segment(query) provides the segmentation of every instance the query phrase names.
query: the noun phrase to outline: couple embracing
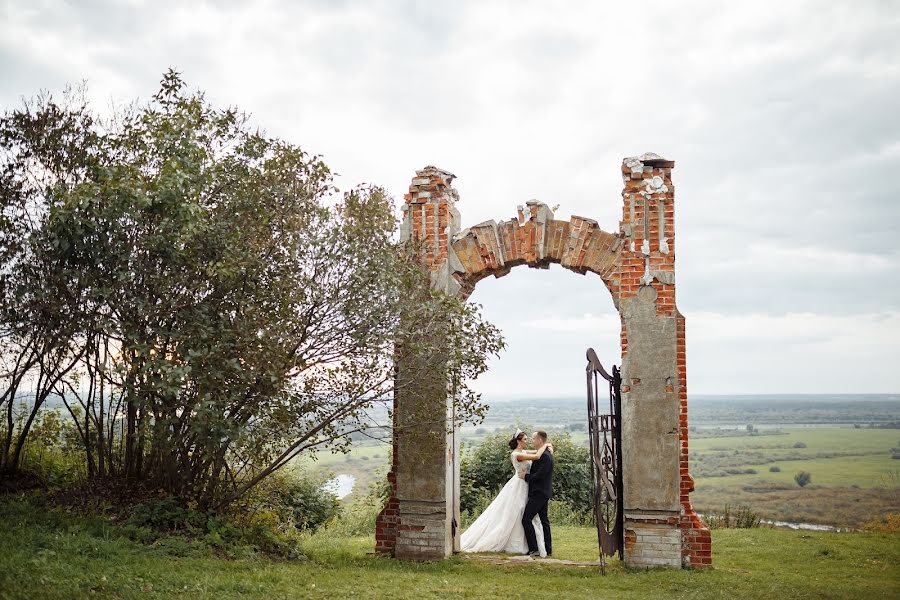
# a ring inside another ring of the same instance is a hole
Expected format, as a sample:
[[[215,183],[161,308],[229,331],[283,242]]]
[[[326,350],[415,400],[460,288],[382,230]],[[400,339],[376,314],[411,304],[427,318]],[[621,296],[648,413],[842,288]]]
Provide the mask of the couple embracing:
[[[547,512],[549,500],[552,494],[553,456],[553,447],[544,431],[536,431],[531,437],[532,451],[527,450],[528,440],[524,432],[518,431],[509,442],[511,461],[515,472],[496,497],[478,518],[461,536],[461,549],[465,552],[502,552],[544,557],[552,555],[551,532]]]

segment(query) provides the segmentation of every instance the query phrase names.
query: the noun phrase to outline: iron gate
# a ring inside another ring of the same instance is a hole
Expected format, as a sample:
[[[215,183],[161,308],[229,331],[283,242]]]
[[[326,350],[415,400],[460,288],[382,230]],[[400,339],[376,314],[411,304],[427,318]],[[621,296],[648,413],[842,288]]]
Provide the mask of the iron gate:
[[[603,367],[593,349],[589,348],[587,352],[587,365],[586,369],[589,437],[593,491],[593,510],[598,533],[598,541],[601,557],[618,553],[620,560],[623,555],[623,496],[621,442],[621,379],[619,369],[613,365],[611,376]],[[600,382],[600,376],[608,385],[608,392],[601,403],[601,391],[604,386]]]

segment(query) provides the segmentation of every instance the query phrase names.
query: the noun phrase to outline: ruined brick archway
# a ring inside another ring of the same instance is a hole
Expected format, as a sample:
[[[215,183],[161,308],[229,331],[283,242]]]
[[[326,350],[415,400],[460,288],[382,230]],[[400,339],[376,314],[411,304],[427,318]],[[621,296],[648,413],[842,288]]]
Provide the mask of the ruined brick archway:
[[[519,209],[517,217],[498,223],[489,221],[461,231],[456,190],[451,186],[454,175],[432,166],[416,172],[405,200],[402,236],[424,240],[422,261],[432,270],[432,286],[461,297],[469,297],[478,281],[490,275],[500,277],[519,264],[542,269],[554,263],[581,274],[596,273],[605,284],[621,317],[624,511],[625,515],[625,563],[630,566],[705,566],[711,563],[709,531],[694,511],[689,498],[694,485],[688,471],[688,433],[684,319],[675,306],[673,163],[652,153],[623,160],[623,215],[617,233],[605,232],[591,219],[573,216],[568,221],[556,220],[547,205],[534,201]],[[459,548],[458,514],[459,466],[457,438],[438,427],[426,432],[429,444],[395,433],[390,480],[392,496],[376,521],[376,552],[409,559],[442,559]],[[425,411],[436,415],[448,410],[446,395],[421,389],[395,398],[395,431],[408,415]]]

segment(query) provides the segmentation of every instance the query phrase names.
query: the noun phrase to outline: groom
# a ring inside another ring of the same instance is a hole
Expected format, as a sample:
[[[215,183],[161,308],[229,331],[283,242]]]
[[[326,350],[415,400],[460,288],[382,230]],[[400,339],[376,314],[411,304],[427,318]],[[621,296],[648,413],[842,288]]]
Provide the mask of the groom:
[[[546,450],[540,458],[532,463],[530,473],[519,473],[519,477],[525,480],[529,485],[528,500],[524,510],[522,520],[529,552],[528,556],[539,556],[538,547],[533,522],[534,515],[538,515],[542,525],[546,552],[548,557],[552,555],[551,532],[547,513],[549,500],[552,495],[552,479],[554,463],[552,453]],[[532,446],[536,451],[547,444],[547,433],[539,430],[532,435]]]

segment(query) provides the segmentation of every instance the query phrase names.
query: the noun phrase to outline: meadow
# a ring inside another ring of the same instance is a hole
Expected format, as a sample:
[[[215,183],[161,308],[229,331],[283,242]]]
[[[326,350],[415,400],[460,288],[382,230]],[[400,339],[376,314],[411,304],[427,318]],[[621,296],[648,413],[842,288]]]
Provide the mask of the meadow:
[[[588,598],[896,598],[900,591],[900,546],[894,533],[825,533],[767,529],[725,529],[713,531],[714,568],[704,571],[668,571],[628,572],[618,561],[612,560],[604,577],[595,566],[584,567],[514,562],[498,565],[462,555],[441,563],[408,563],[372,556],[373,538],[332,535],[327,529],[302,538],[297,559],[285,561],[256,556],[224,560],[206,547],[162,538],[150,546],[129,539],[122,528],[99,516],[69,513],[59,509],[35,510],[31,503],[6,496],[0,502],[0,600],[103,598],[181,598],[226,600],[232,598],[501,598],[505,600],[534,597],[535,590],[553,590],[554,598]],[[595,560],[597,536],[592,528],[563,527],[558,531],[557,553],[561,559]]]
[[[535,589],[552,589],[557,598],[772,598],[895,598],[900,596],[900,547],[897,530],[900,507],[899,461],[892,458],[900,444],[900,431],[884,426],[890,421],[847,423],[848,413],[831,404],[814,412],[836,422],[803,425],[767,409],[762,424],[703,421],[691,430],[691,469],[697,481],[692,503],[702,513],[712,515],[743,506],[762,519],[833,525],[846,530],[838,532],[800,531],[779,528],[713,529],[713,568],[705,571],[629,571],[616,559],[610,560],[605,576],[598,571],[596,529],[556,521],[554,557],[583,564],[579,566],[509,560],[499,556],[455,556],[441,563],[404,563],[373,555],[371,485],[384,479],[390,447],[370,440],[356,443],[349,454],[322,453],[293,464],[299,473],[346,474],[356,478],[353,493],[345,499],[343,515],[314,532],[292,532],[282,540],[293,545],[274,553],[264,545],[266,538],[238,538],[224,543],[215,530],[167,532],[135,528],[126,512],[99,506],[66,509],[37,493],[0,495],[0,600],[27,598],[437,598],[532,598]],[[503,405],[481,426],[464,429],[464,446],[471,449],[493,431],[510,427],[499,424],[511,411]],[[587,441],[576,420],[580,407],[573,402],[570,410],[556,410],[555,432],[570,434],[575,444]],[[754,411],[752,405],[724,410],[714,407],[705,414],[745,415]],[[811,482],[801,488],[793,478],[800,470],[811,473]],[[864,419],[873,415],[853,406],[849,407]]]

